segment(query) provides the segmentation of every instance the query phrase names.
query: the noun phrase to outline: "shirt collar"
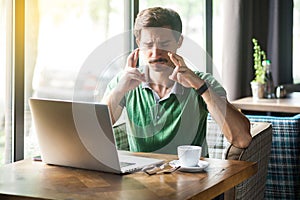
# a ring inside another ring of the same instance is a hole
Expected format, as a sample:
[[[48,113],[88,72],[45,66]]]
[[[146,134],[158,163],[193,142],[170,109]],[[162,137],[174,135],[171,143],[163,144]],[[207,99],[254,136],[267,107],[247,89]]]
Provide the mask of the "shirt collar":
[[[149,79],[149,72],[148,74],[149,70],[147,64],[146,66],[142,66],[140,70],[145,73],[146,81],[147,82],[142,82],[141,86],[142,86],[143,89],[147,88],[153,91],[153,90],[150,86],[150,82],[148,81]],[[177,82],[175,82],[170,92],[170,94],[180,94],[182,95],[184,91],[184,87],[180,84]]]
[[[170,92],[170,94],[178,94],[182,95],[184,91],[184,87],[180,84],[177,82],[175,82]],[[142,84],[141,84],[143,89],[146,89],[147,88],[151,90],[152,91],[154,90],[150,87],[150,83],[148,82],[142,82]]]
[[[169,94],[164,97],[160,99],[158,95],[150,86],[150,82],[148,81],[141,83],[141,87],[144,89],[149,89],[151,90],[153,94],[155,99],[157,102],[162,101],[170,97],[171,94],[179,95],[183,95],[184,91],[184,87],[180,84],[181,83],[175,82]],[[148,67],[146,66],[142,69],[141,70],[145,72],[146,80],[149,80],[148,71]]]

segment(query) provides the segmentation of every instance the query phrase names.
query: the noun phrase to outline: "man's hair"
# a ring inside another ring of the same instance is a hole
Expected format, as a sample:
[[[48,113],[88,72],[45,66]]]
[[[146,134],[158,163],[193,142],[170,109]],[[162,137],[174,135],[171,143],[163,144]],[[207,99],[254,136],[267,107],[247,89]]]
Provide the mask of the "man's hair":
[[[135,23],[134,30],[134,34],[137,39],[140,39],[140,34],[142,29],[146,27],[158,27],[169,28],[174,31],[173,32],[176,40],[178,41],[179,37],[181,36],[182,30],[182,22],[180,17],[178,13],[175,11],[171,9],[159,7],[155,7],[151,8],[148,8],[143,10],[138,13]]]

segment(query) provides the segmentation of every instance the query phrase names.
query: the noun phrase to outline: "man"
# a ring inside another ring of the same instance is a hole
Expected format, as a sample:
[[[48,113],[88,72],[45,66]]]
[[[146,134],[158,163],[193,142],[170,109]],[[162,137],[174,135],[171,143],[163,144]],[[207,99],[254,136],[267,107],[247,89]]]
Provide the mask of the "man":
[[[226,92],[213,77],[209,74],[201,72],[194,72],[186,66],[183,58],[175,53],[180,47],[183,41],[182,30],[182,25],[180,17],[174,10],[158,7],[142,10],[137,16],[134,29],[137,44],[139,48],[135,49],[128,57],[126,66],[123,72],[116,76],[109,84],[104,96],[104,102],[108,104],[110,110],[112,121],[115,122],[120,116],[125,106],[127,113],[127,129],[130,151],[156,152],[171,153],[176,154],[176,146],[184,144],[192,144],[202,146],[205,142],[207,113],[209,112],[221,128],[226,138],[236,147],[245,148],[251,143],[250,126],[248,119],[232,106],[226,99]],[[144,67],[137,66],[139,57],[145,59],[146,63]]]

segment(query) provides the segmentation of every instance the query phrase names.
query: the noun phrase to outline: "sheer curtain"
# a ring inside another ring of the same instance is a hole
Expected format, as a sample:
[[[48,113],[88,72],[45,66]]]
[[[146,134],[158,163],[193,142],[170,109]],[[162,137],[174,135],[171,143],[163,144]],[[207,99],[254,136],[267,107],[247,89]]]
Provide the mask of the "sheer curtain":
[[[250,83],[254,76],[253,65],[253,49],[252,38],[258,39],[261,48],[267,52],[268,59],[272,61],[272,70],[274,78],[274,85],[285,83],[292,83],[292,36],[293,0],[254,0],[250,1],[238,0],[227,0],[224,6],[224,24],[223,61],[223,72],[222,74],[224,86],[228,93],[228,99],[231,100],[251,95]]]

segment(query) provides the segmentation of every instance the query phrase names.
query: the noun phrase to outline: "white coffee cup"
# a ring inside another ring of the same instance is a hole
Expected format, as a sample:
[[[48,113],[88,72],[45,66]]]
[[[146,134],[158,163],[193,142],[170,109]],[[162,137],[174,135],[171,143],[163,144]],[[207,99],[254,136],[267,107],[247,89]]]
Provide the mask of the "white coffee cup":
[[[189,167],[193,167],[198,166],[198,163],[201,156],[202,147],[198,146],[190,145],[182,145],[177,147],[177,151],[179,160],[181,166]]]

